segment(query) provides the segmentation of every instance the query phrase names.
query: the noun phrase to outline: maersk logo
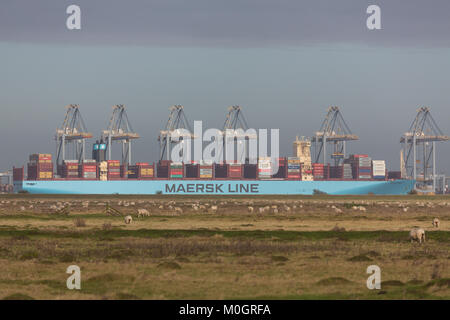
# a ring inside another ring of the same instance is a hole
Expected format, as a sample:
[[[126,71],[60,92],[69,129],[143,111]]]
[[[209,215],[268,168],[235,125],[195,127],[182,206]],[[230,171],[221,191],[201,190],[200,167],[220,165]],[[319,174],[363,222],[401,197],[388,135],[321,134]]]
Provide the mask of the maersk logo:
[[[177,184],[165,184],[165,193],[214,193],[218,194],[223,193],[259,193],[259,184],[238,183],[234,184],[228,184],[226,185],[218,183],[217,184],[209,183],[199,183]]]

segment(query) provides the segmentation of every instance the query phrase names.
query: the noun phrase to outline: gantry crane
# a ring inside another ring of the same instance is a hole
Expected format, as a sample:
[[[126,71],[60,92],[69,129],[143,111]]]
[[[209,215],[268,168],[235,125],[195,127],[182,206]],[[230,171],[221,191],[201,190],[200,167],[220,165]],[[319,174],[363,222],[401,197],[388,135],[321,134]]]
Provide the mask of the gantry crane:
[[[124,105],[120,104],[112,107],[113,112],[109,122],[108,128],[102,132],[102,139],[106,141],[106,145],[108,160],[111,160],[112,146],[112,142],[117,142],[122,143],[122,164],[131,164],[131,146],[132,140],[140,138],[139,134],[135,133],[131,125],[126,112]]]
[[[436,188],[436,163],[435,159],[436,153],[436,142],[441,142],[450,140],[449,136],[443,134],[431,114],[429,107],[422,107],[417,110],[417,114],[408,131],[402,135],[400,141],[403,145],[402,150],[403,159],[402,168],[406,177],[416,180],[416,187],[420,188],[429,186],[431,184],[434,192]],[[423,171],[418,175],[417,170],[419,166]]]
[[[70,143],[73,147],[73,157],[80,162],[85,159],[85,140],[92,137],[92,133],[88,133],[77,104],[71,104],[66,106],[67,110],[62,126],[56,130],[55,141],[56,139],[56,155],[57,153],[56,162],[57,164],[61,164],[66,158],[66,145]]]
[[[249,128],[241,106],[236,105],[228,107],[228,111],[221,133],[223,137],[223,149],[221,149],[226,151],[226,145],[238,141],[245,144],[243,148],[237,148],[238,153],[240,151],[243,153],[236,156],[238,160],[248,161],[250,156],[249,152],[249,148],[248,141],[251,139],[257,139],[257,134],[252,134],[247,131]],[[227,141],[227,137],[226,135],[227,131],[230,132],[230,129],[233,136],[233,141]],[[255,161],[257,159],[250,159]],[[222,153],[218,156],[221,157]]]
[[[187,118],[184,112],[184,107],[181,105],[174,105],[169,108],[170,113],[169,118],[164,129],[160,131],[158,138],[159,145],[160,151],[160,160],[163,160],[165,155],[166,160],[171,160],[171,144],[188,137],[192,139],[194,138],[193,132],[191,127],[188,122]],[[186,129],[190,133],[188,134],[182,132]]]
[[[346,157],[346,141],[359,140],[358,136],[352,133],[345,121],[338,106],[332,106],[327,109],[327,114],[320,128],[311,139],[312,144],[313,142],[315,157],[314,155],[315,163],[321,163],[321,155],[323,164],[327,165],[327,144],[332,144],[333,152],[330,157],[334,160],[335,167]]]

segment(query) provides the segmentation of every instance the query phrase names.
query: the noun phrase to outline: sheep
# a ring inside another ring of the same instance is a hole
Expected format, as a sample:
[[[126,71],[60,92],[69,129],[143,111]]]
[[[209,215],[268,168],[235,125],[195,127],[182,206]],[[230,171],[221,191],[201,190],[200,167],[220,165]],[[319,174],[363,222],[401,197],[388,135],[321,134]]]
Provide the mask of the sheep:
[[[439,228],[440,220],[438,218],[434,218],[432,223],[433,227],[438,228]]]
[[[253,207],[249,206],[248,207],[248,211],[249,213],[253,213],[254,209]]]
[[[219,207],[215,205],[211,205],[210,209],[208,211],[212,213],[213,213],[217,212],[218,208]]]
[[[420,243],[425,242],[425,231],[421,228],[413,228],[410,232],[410,238],[411,244],[413,241],[417,241]]]
[[[127,217],[126,215],[124,219],[125,223],[126,224],[131,224],[132,220],[132,218],[129,214]]]
[[[178,207],[175,207],[174,209],[176,214],[182,214],[183,212],[182,208]]]
[[[138,217],[145,216],[150,216],[150,214],[148,210],[144,209],[140,209],[136,210],[138,211]]]

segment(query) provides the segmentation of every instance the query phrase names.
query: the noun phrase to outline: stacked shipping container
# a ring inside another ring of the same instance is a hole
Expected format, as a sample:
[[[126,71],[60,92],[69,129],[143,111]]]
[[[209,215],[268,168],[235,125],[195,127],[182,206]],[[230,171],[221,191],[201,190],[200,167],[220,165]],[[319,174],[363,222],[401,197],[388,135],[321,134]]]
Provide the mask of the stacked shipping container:
[[[345,162],[351,164],[352,168],[353,175],[353,179],[361,180],[371,179],[372,177],[372,167],[371,158],[366,154],[361,154],[357,155],[350,155],[349,159]]]
[[[287,177],[288,179],[299,180],[301,179],[301,167],[300,158],[296,157],[288,157],[287,164]]]
[[[314,179],[321,180],[325,179],[326,177],[325,172],[325,168],[324,164],[318,163],[313,163],[312,166]]]
[[[97,179],[97,164],[95,160],[84,160],[82,164],[78,167],[79,178],[92,180]]]
[[[146,162],[137,162],[136,165],[128,167],[128,178],[133,179],[150,179],[154,178],[154,164],[150,164]]]
[[[27,166],[28,180],[46,180],[53,179],[53,167],[52,158],[51,154],[32,154],[29,158],[29,162]]]
[[[233,179],[241,179],[243,176],[243,168],[242,164],[232,163],[231,164],[227,164],[228,168],[228,178]],[[256,166],[254,166],[255,168],[256,170]],[[255,173],[256,175],[256,172]]]
[[[116,180],[121,178],[121,174],[120,161],[118,160],[107,160],[107,179],[110,180]]]
[[[182,179],[184,176],[184,167],[183,163],[179,162],[171,162],[170,165],[170,178],[173,179]]]
[[[351,164],[345,163],[344,164],[337,166],[330,166],[329,169],[329,178],[332,179],[338,179],[349,180],[353,179],[352,169]]]
[[[60,174],[62,178],[71,179],[78,178],[79,176],[79,167],[78,160],[64,160],[62,165],[60,169]]]
[[[344,167],[341,165],[337,166],[330,166],[330,173],[329,178],[334,179],[342,179],[343,177],[344,171]]]
[[[226,164],[215,164],[213,165],[214,169],[214,178],[217,179],[224,179],[228,178],[228,165]]]
[[[285,158],[278,158],[278,172],[271,176],[274,178],[281,179],[285,179],[287,174],[287,159]]]
[[[386,178],[386,165],[385,160],[372,160],[372,170],[373,178],[376,179],[381,180],[385,180]]]
[[[193,162],[185,164],[185,169],[184,167],[185,178],[191,179],[195,179],[199,177],[199,164],[196,162]]]
[[[258,178],[261,179],[266,179],[271,178],[271,169],[272,171],[271,158],[269,157],[260,157],[258,160]]]
[[[343,165],[343,176],[342,178],[347,180],[352,179],[353,179],[352,167],[351,164],[345,163]]]
[[[169,168],[171,161],[169,160],[160,160],[157,165],[157,177],[160,178],[166,179],[169,178]]]
[[[201,163],[199,169],[199,175],[200,179],[213,179],[214,177],[214,172],[212,163]]]

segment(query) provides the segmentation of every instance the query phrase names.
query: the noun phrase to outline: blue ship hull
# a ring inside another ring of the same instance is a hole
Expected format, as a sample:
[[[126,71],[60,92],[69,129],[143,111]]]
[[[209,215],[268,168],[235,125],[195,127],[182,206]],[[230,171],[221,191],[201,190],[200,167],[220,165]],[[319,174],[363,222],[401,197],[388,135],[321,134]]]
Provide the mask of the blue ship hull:
[[[243,195],[309,195],[314,194],[315,190],[332,195],[363,195],[367,194],[390,195],[405,195],[414,188],[415,180],[367,181],[302,181],[280,180],[127,180],[105,181],[60,180],[50,181],[39,180],[37,181],[14,181],[15,192],[26,191],[32,194],[156,194],[188,194]]]

